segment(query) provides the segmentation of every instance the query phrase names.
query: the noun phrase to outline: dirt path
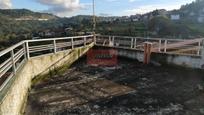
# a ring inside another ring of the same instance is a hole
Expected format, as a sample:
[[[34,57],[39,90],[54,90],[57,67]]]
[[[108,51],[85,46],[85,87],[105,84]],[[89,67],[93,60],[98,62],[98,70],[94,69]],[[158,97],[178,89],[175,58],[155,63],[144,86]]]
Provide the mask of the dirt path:
[[[85,64],[85,60],[83,58],[77,62],[65,73],[61,76],[54,76],[50,79],[46,80],[39,84],[34,86],[31,92],[30,92],[26,114],[29,115],[68,115],[72,114],[77,115],[136,115],[144,115],[195,115],[204,114],[204,95],[203,91],[204,79],[204,73],[200,71],[173,67],[159,67],[151,65],[146,66],[133,60],[121,59],[119,61],[119,65],[117,69],[109,68],[89,67]]]

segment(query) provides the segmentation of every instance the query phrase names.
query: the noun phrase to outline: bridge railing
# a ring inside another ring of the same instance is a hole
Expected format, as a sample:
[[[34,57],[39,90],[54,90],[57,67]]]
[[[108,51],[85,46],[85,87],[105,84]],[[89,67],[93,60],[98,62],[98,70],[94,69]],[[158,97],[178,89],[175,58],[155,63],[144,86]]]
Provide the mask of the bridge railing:
[[[63,51],[68,50],[75,48],[82,47],[94,42],[93,35],[89,35],[87,36],[79,36],[73,37],[55,38],[43,39],[33,40],[29,40],[23,41],[4,50],[0,52],[0,96],[2,95],[3,90],[9,87],[8,83],[13,79],[14,79],[16,74],[19,69],[25,62],[31,58],[36,56],[40,56],[52,53],[55,53]]]
[[[197,56],[201,56],[201,51],[203,47],[202,46],[204,39],[202,38],[195,39],[191,40],[175,39],[149,38],[136,37],[120,36],[111,36],[97,35],[96,40],[96,45],[101,46],[113,47],[118,48],[132,49],[144,51],[144,44],[145,42],[149,42],[152,43],[152,52],[162,53],[173,54],[188,55]]]

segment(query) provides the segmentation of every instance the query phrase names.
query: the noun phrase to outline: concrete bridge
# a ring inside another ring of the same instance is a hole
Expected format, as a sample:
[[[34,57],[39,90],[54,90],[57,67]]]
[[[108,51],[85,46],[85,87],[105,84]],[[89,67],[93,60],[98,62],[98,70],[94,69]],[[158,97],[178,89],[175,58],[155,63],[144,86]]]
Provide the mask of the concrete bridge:
[[[31,83],[32,79],[37,76],[45,74],[52,70],[56,69],[61,68],[65,65],[70,65],[80,57],[85,54],[88,50],[94,46],[101,47],[109,48],[113,48],[118,50],[118,55],[139,60],[139,61],[143,62],[145,57],[144,53],[147,48],[144,48],[145,44],[150,44],[151,61],[161,63],[173,64],[183,66],[194,68],[203,69],[204,67],[204,49],[203,51],[204,43],[203,44],[204,39],[182,40],[171,39],[151,38],[126,37],[122,36],[104,36],[98,35],[96,36],[90,35],[86,36],[82,36],[59,38],[55,38],[36,40],[29,40],[23,41],[5,50],[0,52],[0,114],[5,115],[17,115],[23,113],[24,106]]]

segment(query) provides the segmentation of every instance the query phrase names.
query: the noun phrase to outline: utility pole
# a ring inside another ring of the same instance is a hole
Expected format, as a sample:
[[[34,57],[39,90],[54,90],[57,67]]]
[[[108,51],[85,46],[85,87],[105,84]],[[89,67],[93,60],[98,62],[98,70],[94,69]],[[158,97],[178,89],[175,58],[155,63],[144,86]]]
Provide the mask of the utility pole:
[[[96,27],[96,22],[95,9],[95,0],[93,0],[93,31],[94,39],[94,43],[96,43],[96,37],[95,33]]]

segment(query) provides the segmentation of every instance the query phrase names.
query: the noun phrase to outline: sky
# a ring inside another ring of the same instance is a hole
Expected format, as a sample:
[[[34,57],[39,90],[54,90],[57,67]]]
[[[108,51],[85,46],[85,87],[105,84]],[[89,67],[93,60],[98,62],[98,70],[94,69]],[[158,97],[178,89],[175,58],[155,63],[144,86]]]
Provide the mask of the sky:
[[[95,7],[96,13],[97,15],[106,16],[127,16],[137,14],[141,14],[158,9],[164,9],[168,10],[179,9],[181,5],[186,5],[184,4],[190,3],[195,0],[95,0]],[[45,12],[52,13],[58,16],[64,17],[68,17],[76,15],[91,15],[92,13],[92,0],[0,0],[0,9],[19,9],[24,8],[40,12]]]

